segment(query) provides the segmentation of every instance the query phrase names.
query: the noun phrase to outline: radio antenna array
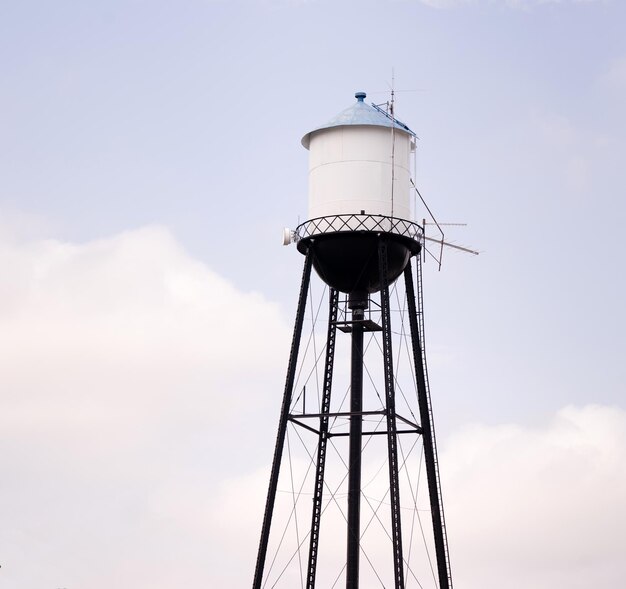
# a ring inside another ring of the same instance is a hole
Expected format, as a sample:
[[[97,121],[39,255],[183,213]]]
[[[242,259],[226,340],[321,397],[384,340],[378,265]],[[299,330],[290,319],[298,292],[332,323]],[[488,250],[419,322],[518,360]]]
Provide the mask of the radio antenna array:
[[[475,255],[479,255],[479,252],[474,250],[445,241],[445,235],[442,226],[467,226],[467,223],[439,223],[436,219],[429,206],[412,179],[409,179],[413,188],[423,204],[433,222],[423,221],[423,241],[424,239],[423,250],[424,260],[427,253],[434,258],[438,265],[438,270],[441,271],[443,252],[443,248],[447,247]],[[440,234],[438,239],[426,236],[426,225],[431,225],[436,227]],[[426,241],[439,244],[439,256],[437,257],[426,248]]]

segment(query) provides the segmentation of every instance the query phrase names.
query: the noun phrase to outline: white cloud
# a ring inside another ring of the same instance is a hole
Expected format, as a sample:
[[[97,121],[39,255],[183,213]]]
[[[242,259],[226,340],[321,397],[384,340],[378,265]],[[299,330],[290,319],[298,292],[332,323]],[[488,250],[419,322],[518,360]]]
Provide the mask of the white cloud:
[[[270,398],[279,400],[290,330],[275,306],[256,294],[241,292],[198,261],[191,259],[164,228],[147,228],[84,244],[51,241],[0,243],[0,465],[5,483],[0,490],[0,517],[3,521],[1,575],[8,586],[170,587],[211,585],[209,564],[219,551],[219,536],[201,515],[221,475],[242,446],[246,426],[251,429]]]
[[[43,235],[52,234],[59,229],[50,219],[33,213],[29,213],[2,205],[0,208],[0,241],[4,242],[28,239],[31,240],[36,239]]]
[[[504,587],[514,589],[568,587],[580,589],[596,586],[618,586],[626,573],[621,551],[626,537],[626,507],[622,499],[626,493],[626,412],[613,406],[564,407],[545,427],[531,427],[514,424],[493,426],[473,425],[465,427],[443,443],[440,458],[454,585],[475,589],[494,589]],[[222,536],[225,543],[245,554],[254,554],[258,531],[252,524],[258,522],[266,490],[267,471],[259,471],[224,481],[213,512],[213,521],[230,529]],[[331,521],[331,531],[326,523],[323,545],[331,545],[334,553],[343,554],[344,530],[336,528],[337,519]],[[289,514],[288,510],[275,518],[283,525]],[[243,576],[232,586],[245,586],[248,580]],[[341,564],[334,563],[333,573],[341,569]],[[290,543],[286,551],[289,555],[294,548]],[[368,507],[363,507],[367,519]]]
[[[479,426],[469,427],[450,440],[441,460],[445,474],[444,486],[454,568],[460,585],[485,589],[500,587],[541,589],[551,587],[568,587],[581,588],[619,585],[626,572],[621,554],[626,538],[626,508],[623,501],[626,491],[626,412],[616,408],[590,406],[582,408],[569,407],[560,411],[546,428],[530,428],[513,425],[494,427]]]
[[[273,305],[252,293],[243,293],[184,252],[165,229],[149,228],[82,245],[48,241],[0,244],[0,461],[1,577],[3,585],[31,589],[42,587],[155,587],[249,587],[266,489],[273,433],[260,443],[268,449],[264,469],[245,456],[261,442],[253,434],[260,421],[276,422],[291,329]],[[618,408],[592,407],[564,409],[543,429],[517,425],[468,427],[441,444],[444,494],[456,583],[471,589],[618,586],[625,573],[621,552],[626,526],[626,414]],[[332,540],[342,544],[342,532]]]
[[[435,8],[449,8],[460,5],[472,3],[475,0],[418,0],[423,4]]]
[[[150,228],[82,245],[45,241],[22,246],[4,245],[0,250],[3,277],[0,287],[1,354],[10,361],[3,375],[5,385],[15,392],[14,407],[23,406],[30,399],[38,404],[51,402],[45,388],[64,390],[72,397],[81,386],[92,393],[86,397],[95,403],[105,402],[105,397],[93,398],[94,391],[106,396],[106,403],[119,400],[122,407],[134,408],[149,400],[156,409],[162,402],[184,406],[183,391],[198,393],[204,387],[222,387],[222,394],[209,401],[214,410],[232,406],[243,384],[242,378],[237,379],[235,391],[231,380],[225,381],[223,375],[237,369],[244,357],[252,373],[263,376],[272,357],[268,346],[260,345],[264,336],[285,336],[277,308],[253,293],[240,293],[229,283],[186,255],[164,229]],[[83,399],[75,398],[79,408],[83,405]],[[127,396],[130,388],[136,394]]]
[[[504,5],[512,8],[525,9],[537,6],[552,4],[581,4],[606,3],[608,0],[419,0],[422,4],[436,8],[450,8],[456,6],[476,4],[474,5],[487,4]]]

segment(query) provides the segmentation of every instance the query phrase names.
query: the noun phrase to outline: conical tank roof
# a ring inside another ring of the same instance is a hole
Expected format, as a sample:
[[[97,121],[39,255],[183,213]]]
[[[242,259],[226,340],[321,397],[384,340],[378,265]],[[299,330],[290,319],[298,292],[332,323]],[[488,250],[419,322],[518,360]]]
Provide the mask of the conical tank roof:
[[[361,126],[366,125],[388,127],[392,127],[408,133],[414,136],[415,135],[408,126],[393,117],[377,107],[365,103],[366,92],[355,92],[356,102],[341,112],[325,124],[309,132],[302,138],[301,143],[305,148],[309,149],[310,138],[312,134],[321,130],[334,127],[347,126]]]

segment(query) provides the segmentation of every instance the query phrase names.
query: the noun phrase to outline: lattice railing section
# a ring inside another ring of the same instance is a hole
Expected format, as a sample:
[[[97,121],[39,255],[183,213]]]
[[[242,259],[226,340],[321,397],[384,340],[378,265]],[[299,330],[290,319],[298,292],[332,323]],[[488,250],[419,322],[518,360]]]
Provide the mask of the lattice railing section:
[[[403,219],[381,215],[355,214],[340,215],[320,217],[308,220],[298,226],[295,231],[295,237],[297,241],[317,235],[340,232],[356,232],[360,231],[389,233],[410,239],[421,243],[423,236],[422,228],[416,223]]]

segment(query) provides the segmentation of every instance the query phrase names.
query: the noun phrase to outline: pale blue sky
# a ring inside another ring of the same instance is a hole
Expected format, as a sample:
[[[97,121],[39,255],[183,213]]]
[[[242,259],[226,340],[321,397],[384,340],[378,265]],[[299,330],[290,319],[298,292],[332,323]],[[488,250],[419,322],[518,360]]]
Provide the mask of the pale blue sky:
[[[282,379],[302,260],[296,249],[279,246],[282,226],[293,226],[306,215],[307,152],[300,144],[301,136],[352,103],[355,90],[364,90],[375,103],[387,101],[393,68],[397,93],[397,115],[419,135],[417,184],[440,220],[467,222],[469,227],[449,230],[449,239],[481,250],[480,257],[447,254],[441,274],[427,263],[425,289],[428,348],[436,418],[444,441],[471,422],[543,428],[562,407],[598,404],[624,410],[626,316],[622,234],[626,220],[624,165],[626,121],[626,5],[619,0],[561,1],[517,0],[384,1],[274,0],[86,3],[62,1],[3,3],[0,13],[0,236],[7,245],[0,293],[5,309],[22,309],[5,320],[25,337],[21,356],[11,357],[12,340],[4,343],[9,365],[29,359],[28,341],[45,330],[35,320],[21,326],[14,317],[39,317],[36,303],[18,304],[17,286],[30,269],[35,277],[65,256],[86,256],[58,275],[53,284],[87,284],[86,269],[111,255],[116,261],[161,255],[188,277],[210,272],[211,280],[229,282],[249,305],[266,304],[283,339],[266,377],[277,381],[276,395],[249,409],[267,415],[266,441],[250,455],[235,443],[234,455],[252,469],[269,463]],[[212,347],[209,333],[185,350],[195,359],[177,363],[196,399],[212,386],[201,366]],[[107,284],[109,274],[121,280],[119,309],[127,297],[141,301],[159,272],[156,258],[142,285],[109,261],[95,283]],[[106,297],[92,309],[83,291],[75,300],[87,325],[109,304]],[[202,427],[195,436],[181,451],[203,456]],[[47,254],[44,239],[75,243],[70,249]],[[17,374],[3,384],[8,391],[30,390]],[[171,312],[174,325],[180,309],[155,304],[155,317]],[[59,380],[56,388],[60,408],[71,385]],[[222,472],[248,474],[223,458]],[[16,589],[44,586],[20,576]],[[252,339],[251,351],[264,346],[260,330]],[[30,484],[16,477],[16,495]],[[31,354],[45,363],[45,347]],[[50,294],[44,280],[41,301]]]

